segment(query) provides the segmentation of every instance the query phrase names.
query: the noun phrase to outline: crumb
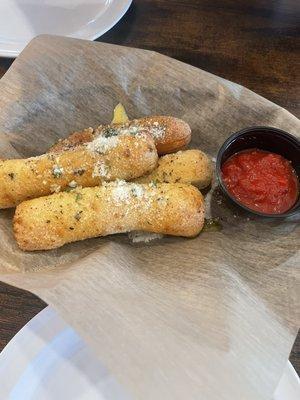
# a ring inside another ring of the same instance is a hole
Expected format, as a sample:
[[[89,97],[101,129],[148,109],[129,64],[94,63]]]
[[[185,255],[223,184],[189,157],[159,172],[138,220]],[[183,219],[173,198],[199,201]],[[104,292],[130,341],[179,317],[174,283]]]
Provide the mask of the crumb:
[[[132,243],[142,243],[140,242],[148,243],[153,240],[157,240],[163,238],[163,235],[161,234],[147,232],[141,231],[133,231],[128,233],[128,236]]]

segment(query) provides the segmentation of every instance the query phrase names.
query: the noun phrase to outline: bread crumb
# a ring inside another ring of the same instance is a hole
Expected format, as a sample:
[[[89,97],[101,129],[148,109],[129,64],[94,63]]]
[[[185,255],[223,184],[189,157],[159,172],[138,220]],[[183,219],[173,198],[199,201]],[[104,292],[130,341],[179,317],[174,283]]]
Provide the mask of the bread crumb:
[[[50,189],[51,193],[56,193],[60,192],[61,188],[61,186],[59,185],[54,184],[50,186]]]
[[[161,239],[164,237],[162,236],[164,235],[155,233],[140,231],[133,231],[128,233],[128,236],[132,243],[142,243],[140,242],[148,243],[151,241]]]

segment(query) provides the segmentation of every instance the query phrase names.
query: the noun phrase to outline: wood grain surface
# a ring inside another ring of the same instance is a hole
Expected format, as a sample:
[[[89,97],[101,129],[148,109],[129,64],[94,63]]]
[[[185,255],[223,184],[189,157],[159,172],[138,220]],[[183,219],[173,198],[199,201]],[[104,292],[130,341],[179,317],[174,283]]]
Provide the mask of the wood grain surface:
[[[284,107],[299,117],[300,113],[299,96],[300,92],[299,79],[299,25],[297,25],[297,12],[299,12],[299,2],[295,0],[274,1],[264,0],[252,0],[248,2],[241,0],[228,0],[170,1],[138,0],[133,3],[125,17],[110,31],[98,40],[101,41],[154,50],[173,57],[243,85]],[[47,305],[30,293],[0,283],[0,350],[10,340],[25,323]],[[291,360],[299,374],[300,371],[300,339],[299,334],[291,355]],[[0,77],[8,69],[12,61],[7,59],[0,59]]]

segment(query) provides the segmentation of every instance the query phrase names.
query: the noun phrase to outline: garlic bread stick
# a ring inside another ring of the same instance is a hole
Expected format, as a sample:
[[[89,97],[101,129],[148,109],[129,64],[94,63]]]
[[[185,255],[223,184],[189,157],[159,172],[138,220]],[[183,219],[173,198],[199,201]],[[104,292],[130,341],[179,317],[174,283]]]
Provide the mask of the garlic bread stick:
[[[119,179],[129,180],[150,172],[157,165],[157,152],[152,138],[146,134],[135,136],[123,134],[117,137],[99,137],[84,146],[80,146],[74,149],[57,154],[47,154],[32,158],[0,161],[0,208],[12,207],[25,200],[50,194],[71,187],[81,186],[85,187],[98,185],[103,181]]]
[[[74,147],[80,144],[92,141],[94,137],[101,135],[108,135],[115,136],[123,133],[124,131],[133,134],[140,132],[147,132],[153,137],[157,150],[158,154],[172,153],[184,147],[190,142],[191,136],[191,130],[188,124],[182,120],[171,116],[152,116],[139,119],[136,119],[123,124],[100,125],[97,129],[88,128],[80,132],[74,132],[66,138],[61,140],[49,149],[50,152],[60,152]]]
[[[71,192],[62,192],[48,196],[26,201],[17,206],[13,223],[15,237],[20,248],[28,251],[53,249],[64,245],[64,244],[89,238],[137,230],[179,236],[191,237],[195,236],[201,231],[204,221],[204,202],[201,193],[194,186],[181,184],[158,184],[157,186],[150,184],[143,185],[120,181],[107,183],[99,187],[79,189]]]
[[[152,182],[161,183],[180,183],[191,184],[201,189],[205,188],[211,183],[213,170],[211,161],[207,155],[201,151],[196,149],[190,150],[180,151],[176,153],[166,155],[159,158],[157,167],[149,174],[135,179],[134,182],[139,183],[148,183]]]

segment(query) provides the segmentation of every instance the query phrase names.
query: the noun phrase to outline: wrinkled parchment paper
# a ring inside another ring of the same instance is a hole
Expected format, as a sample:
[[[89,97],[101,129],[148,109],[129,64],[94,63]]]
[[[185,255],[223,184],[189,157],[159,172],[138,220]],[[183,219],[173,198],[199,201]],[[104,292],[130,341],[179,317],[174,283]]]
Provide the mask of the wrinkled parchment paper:
[[[186,399],[251,400],[270,399],[283,370],[296,334],[299,317],[299,298],[296,290],[300,257],[300,223],[296,218],[284,221],[255,219],[232,207],[214,187],[207,197],[208,214],[222,218],[223,230],[219,232],[205,232],[195,239],[169,238],[147,245],[132,245],[125,235],[94,239],[68,245],[55,251],[26,253],[19,250],[13,238],[11,218],[14,210],[0,210],[0,277],[3,281],[31,291],[51,305],[80,333],[123,386],[125,392],[134,399]],[[299,136],[300,122],[287,111],[242,87],[203,71],[153,52],[52,36],[40,36],[31,42],[0,81],[0,157],[27,157],[45,152],[52,143],[72,131],[110,121],[113,107],[119,102],[123,103],[131,118],[157,114],[170,114],[186,120],[191,126],[193,135],[192,147],[198,147],[214,158],[223,141],[233,132],[250,125],[268,125],[281,128]]]

